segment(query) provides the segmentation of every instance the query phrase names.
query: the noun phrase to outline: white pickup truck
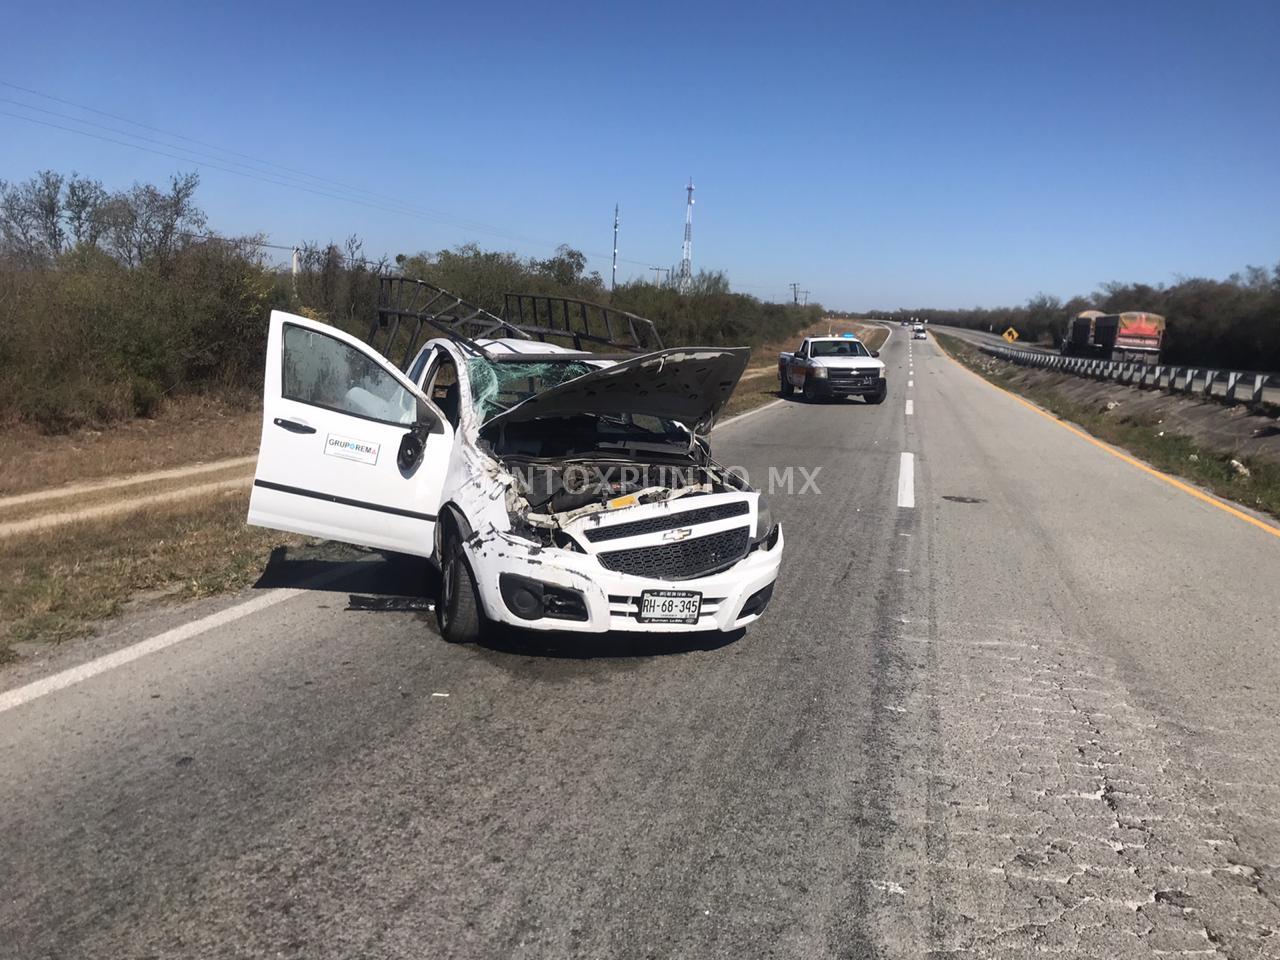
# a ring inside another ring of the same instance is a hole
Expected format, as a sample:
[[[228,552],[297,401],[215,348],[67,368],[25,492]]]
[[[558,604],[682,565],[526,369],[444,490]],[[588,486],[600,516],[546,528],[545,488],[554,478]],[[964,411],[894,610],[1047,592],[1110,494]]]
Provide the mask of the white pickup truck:
[[[779,355],[779,382],[781,395],[790,396],[798,388],[805,399],[810,402],[848,396],[863,396],[868,403],[881,404],[887,396],[885,364],[878,359],[879,352],[869,349],[852,334],[839,336],[806,337],[795,352],[784,352]]]
[[[453,642],[476,640],[493,621],[535,630],[604,631],[733,631],[759,618],[770,601],[785,544],[760,494],[711,458],[707,435],[747,364],[746,348],[666,348],[620,359],[533,339],[565,331],[507,321],[445,294],[453,314],[393,306],[380,309],[375,330],[395,319],[382,352],[331,325],[277,311],[271,315],[267,350],[262,435],[248,523],[432,559],[441,569],[441,594],[435,607],[442,637]],[[414,357],[404,372],[386,357],[404,319],[418,321],[404,355]],[[566,324],[582,302],[560,300]],[[617,341],[583,332],[576,345]],[[383,303],[402,303],[407,296],[398,285]],[[446,334],[416,346],[422,329]]]

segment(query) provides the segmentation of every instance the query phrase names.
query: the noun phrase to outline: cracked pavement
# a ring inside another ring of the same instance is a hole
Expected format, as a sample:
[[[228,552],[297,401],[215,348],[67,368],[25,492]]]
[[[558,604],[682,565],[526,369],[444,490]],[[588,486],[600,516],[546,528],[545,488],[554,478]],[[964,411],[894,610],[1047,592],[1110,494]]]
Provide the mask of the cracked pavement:
[[[0,715],[0,957],[700,957],[981,958],[1280,957],[1280,541],[1132,469],[988,387],[922,342],[911,346],[915,387],[907,394],[907,340],[895,334],[883,352],[895,382],[885,405],[784,403],[716,433],[719,458],[765,476],[769,466],[820,467],[821,496],[774,494],[770,505],[787,530],[788,551],[774,603],[763,622],[731,642],[510,638],[486,647],[446,647],[411,608],[348,610],[348,594],[370,594],[386,576],[414,583],[418,567],[368,558],[357,575]],[[138,639],[192,614],[177,609],[121,623],[112,636]],[[898,508],[895,498],[901,452],[916,454],[915,508]]]

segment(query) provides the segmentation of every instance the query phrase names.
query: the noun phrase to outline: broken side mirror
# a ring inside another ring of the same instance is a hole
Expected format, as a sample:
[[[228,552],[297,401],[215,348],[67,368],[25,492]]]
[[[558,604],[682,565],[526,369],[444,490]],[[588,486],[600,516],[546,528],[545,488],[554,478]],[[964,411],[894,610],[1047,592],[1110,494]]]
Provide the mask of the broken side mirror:
[[[426,440],[429,434],[442,432],[442,425],[437,416],[427,407],[419,402],[417,413],[417,422],[402,438],[397,455],[397,463],[403,471],[411,471],[420,461],[424,452]]]

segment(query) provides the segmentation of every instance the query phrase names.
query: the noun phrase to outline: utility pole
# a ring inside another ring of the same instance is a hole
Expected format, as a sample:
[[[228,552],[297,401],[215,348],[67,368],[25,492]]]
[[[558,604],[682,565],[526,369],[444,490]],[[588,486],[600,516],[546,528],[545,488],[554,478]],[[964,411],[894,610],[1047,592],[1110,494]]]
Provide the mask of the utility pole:
[[[655,267],[648,268],[655,272],[655,286],[663,286],[661,274],[665,273],[669,275],[671,271],[670,268]]]
[[[612,271],[610,291],[612,294],[616,286],[616,279],[618,255],[619,206],[616,202],[615,205],[615,216],[613,228],[613,250]]]
[[[789,285],[792,290],[793,294],[793,304],[798,305],[799,300],[798,287],[798,282],[793,282],[789,284]]]
[[[807,300],[810,293],[809,289],[802,292],[803,300],[802,306],[807,306]]]

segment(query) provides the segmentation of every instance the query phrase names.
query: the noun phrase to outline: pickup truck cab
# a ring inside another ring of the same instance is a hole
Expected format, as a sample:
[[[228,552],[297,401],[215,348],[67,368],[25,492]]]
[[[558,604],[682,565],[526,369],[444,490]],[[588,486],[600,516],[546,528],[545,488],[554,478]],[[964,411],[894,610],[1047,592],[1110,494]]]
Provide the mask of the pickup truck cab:
[[[846,396],[863,396],[868,403],[881,404],[887,395],[885,364],[878,359],[879,353],[868,349],[859,339],[851,336],[805,337],[795,352],[784,352],[779,355],[779,375],[780,391],[783,396],[791,396],[796,389],[800,390],[805,400],[812,402]]]
[[[442,637],[453,642],[476,640],[495,622],[539,631],[733,631],[757,619],[769,604],[783,549],[783,536],[758,491],[711,458],[707,434],[746,366],[746,348],[676,348],[616,360],[523,336],[477,338],[444,335],[424,343],[404,372],[370,345],[325,323],[277,311],[271,314],[266,360],[262,437],[247,521],[252,524],[431,559],[441,569],[441,594],[435,607]]]

